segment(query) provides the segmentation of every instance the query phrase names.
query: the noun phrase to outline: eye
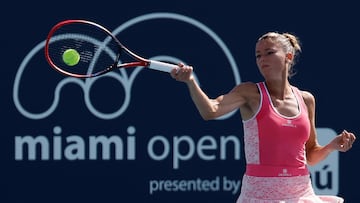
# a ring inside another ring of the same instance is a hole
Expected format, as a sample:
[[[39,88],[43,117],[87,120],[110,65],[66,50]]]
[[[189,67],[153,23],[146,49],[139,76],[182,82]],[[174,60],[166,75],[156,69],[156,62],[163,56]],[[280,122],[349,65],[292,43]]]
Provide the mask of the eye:
[[[265,54],[270,55],[271,55],[275,53],[275,51],[269,51]]]

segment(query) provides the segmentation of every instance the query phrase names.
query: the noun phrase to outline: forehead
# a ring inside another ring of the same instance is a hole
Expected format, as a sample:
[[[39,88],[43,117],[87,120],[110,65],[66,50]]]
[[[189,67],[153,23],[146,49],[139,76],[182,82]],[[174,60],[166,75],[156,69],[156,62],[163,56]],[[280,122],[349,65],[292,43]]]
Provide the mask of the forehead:
[[[280,48],[279,43],[276,42],[275,39],[268,38],[260,40],[256,44],[256,51],[258,51],[270,49],[278,49]]]

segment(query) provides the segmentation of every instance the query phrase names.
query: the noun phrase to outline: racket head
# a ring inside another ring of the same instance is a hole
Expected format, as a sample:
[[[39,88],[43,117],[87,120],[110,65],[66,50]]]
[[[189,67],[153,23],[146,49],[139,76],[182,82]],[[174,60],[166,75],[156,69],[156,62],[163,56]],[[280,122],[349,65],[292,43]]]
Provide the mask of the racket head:
[[[50,66],[64,75],[79,78],[87,78],[99,76],[118,68],[141,66],[148,66],[148,61],[136,55],[123,46],[117,38],[106,28],[96,23],[85,20],[64,20],[53,26],[48,35],[45,44],[45,57]],[[70,49],[75,50],[75,54],[78,58],[78,62],[73,60],[72,60],[70,65],[63,57],[65,52]],[[126,53],[132,57],[134,61],[130,63],[122,63],[119,58]]]

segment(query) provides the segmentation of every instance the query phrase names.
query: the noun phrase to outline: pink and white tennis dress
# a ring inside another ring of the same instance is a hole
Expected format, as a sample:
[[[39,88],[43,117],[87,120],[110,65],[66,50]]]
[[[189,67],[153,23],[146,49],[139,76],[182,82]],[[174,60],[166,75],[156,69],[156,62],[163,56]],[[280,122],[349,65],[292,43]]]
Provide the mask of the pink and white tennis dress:
[[[309,137],[310,133],[310,127],[307,109],[300,92],[296,87],[291,86],[298,103],[299,111],[297,115],[290,117],[282,115],[276,110],[271,101],[268,91],[264,82],[261,82],[257,84],[261,97],[259,108],[256,114],[248,120],[243,121],[244,127],[244,133],[245,153],[247,165],[242,181],[241,193],[237,200],[237,203],[341,203],[345,200],[336,196],[320,196],[315,194],[312,186],[309,172],[306,165],[305,144]]]

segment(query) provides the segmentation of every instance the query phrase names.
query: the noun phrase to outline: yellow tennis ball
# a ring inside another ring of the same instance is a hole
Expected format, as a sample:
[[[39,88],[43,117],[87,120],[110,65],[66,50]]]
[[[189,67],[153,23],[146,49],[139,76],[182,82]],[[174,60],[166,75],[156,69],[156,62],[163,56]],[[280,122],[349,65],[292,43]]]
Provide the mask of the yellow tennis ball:
[[[69,66],[75,66],[80,60],[80,54],[74,49],[68,49],[63,53],[62,58],[65,64],[67,64]]]

